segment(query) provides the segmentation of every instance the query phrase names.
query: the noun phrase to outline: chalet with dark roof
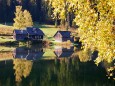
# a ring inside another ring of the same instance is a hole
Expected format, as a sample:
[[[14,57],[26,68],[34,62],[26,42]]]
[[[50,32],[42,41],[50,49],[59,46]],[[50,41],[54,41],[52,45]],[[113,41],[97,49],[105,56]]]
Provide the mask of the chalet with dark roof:
[[[26,30],[14,30],[13,35],[14,39],[20,41],[22,41],[26,39],[27,38],[27,34],[28,34]]]
[[[65,42],[69,40],[72,42],[73,42],[73,38],[71,36],[71,32],[69,31],[57,31],[55,35],[54,36],[55,41],[60,42]]]
[[[26,30],[28,34],[28,39],[31,40],[42,40],[44,35],[43,31],[38,28],[28,27],[27,26]]]
[[[45,33],[41,32],[43,31],[38,28],[32,27],[28,27],[24,30],[14,30],[13,35],[14,39],[18,41],[22,41],[27,40],[34,41],[34,40],[38,41],[43,40],[44,34]]]

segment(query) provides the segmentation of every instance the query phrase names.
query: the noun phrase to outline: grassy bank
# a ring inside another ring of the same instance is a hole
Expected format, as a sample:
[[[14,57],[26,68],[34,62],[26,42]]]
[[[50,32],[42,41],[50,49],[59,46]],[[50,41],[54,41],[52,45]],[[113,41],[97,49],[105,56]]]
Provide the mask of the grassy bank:
[[[9,35],[7,36],[12,35],[14,28],[12,26],[4,25],[0,24],[0,34],[1,36],[5,35]]]

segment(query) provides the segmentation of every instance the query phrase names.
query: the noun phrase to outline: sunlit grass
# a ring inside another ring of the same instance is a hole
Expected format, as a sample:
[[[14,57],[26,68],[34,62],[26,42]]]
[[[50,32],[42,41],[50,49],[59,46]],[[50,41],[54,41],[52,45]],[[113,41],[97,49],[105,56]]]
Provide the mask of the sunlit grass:
[[[54,36],[58,29],[56,28],[40,28],[44,33],[47,37],[53,37]]]
[[[12,26],[9,26],[0,24],[0,34],[3,35],[12,35],[13,31],[14,30]]]

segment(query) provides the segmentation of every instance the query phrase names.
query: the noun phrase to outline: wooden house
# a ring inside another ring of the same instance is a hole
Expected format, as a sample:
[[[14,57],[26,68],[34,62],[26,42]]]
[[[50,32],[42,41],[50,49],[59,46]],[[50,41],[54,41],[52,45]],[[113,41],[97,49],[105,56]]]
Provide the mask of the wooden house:
[[[31,27],[27,27],[26,30],[14,30],[13,35],[14,39],[18,41],[23,41],[27,40],[34,41],[34,40],[38,41],[43,40],[44,34],[45,33],[41,32],[43,31],[38,28]]]
[[[28,48],[19,47],[17,48],[13,51],[13,57],[16,58],[28,60],[36,60],[43,57],[43,53],[44,55],[43,49],[36,50]]]
[[[60,47],[56,47],[58,48],[55,48],[54,52],[57,57],[71,57],[71,56],[74,52],[73,47],[72,47],[69,49]]]
[[[43,40],[44,35],[43,31],[38,28],[31,27],[27,27],[26,30],[28,34],[28,39],[31,40]]]
[[[26,30],[14,30],[13,33],[13,38],[18,41],[22,41],[26,39],[27,38],[27,34],[28,34]]]
[[[69,40],[72,42],[73,40],[73,38],[71,38],[71,32],[69,31],[57,31],[55,35],[54,36],[55,41],[60,42],[65,42]]]

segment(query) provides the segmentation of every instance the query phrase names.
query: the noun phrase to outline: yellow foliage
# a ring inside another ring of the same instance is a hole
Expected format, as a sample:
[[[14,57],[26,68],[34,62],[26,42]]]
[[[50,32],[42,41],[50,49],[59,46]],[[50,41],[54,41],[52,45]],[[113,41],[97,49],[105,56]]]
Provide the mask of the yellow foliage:
[[[56,18],[57,17],[57,13],[58,14],[58,18],[64,20],[66,20],[67,13],[75,11],[77,3],[77,1],[75,0],[49,0],[50,5],[51,5],[54,10],[53,11],[54,18]]]
[[[14,59],[13,61],[15,73],[15,78],[17,82],[21,82],[22,81],[22,77],[27,78],[25,77],[29,76],[30,73],[32,68],[33,63],[30,61],[19,59]]]
[[[29,27],[33,25],[33,20],[32,22],[31,13],[30,15],[29,11],[26,10],[22,11],[22,6],[16,6],[16,11],[14,21],[14,25],[13,23],[14,28],[19,29],[26,28],[24,27]]]
[[[78,30],[80,36],[80,40],[84,46],[84,49],[88,49],[88,48],[92,49],[93,52],[96,48],[99,52],[98,57],[95,62],[97,63],[95,64],[97,64],[102,61],[105,60],[108,62],[112,62],[115,57],[115,35],[112,29],[113,27],[113,23],[115,19],[115,1],[113,0],[102,0],[92,1],[92,2],[88,0],[77,0],[78,6],[77,4],[76,17],[74,21],[77,22],[75,23],[81,27]]]

